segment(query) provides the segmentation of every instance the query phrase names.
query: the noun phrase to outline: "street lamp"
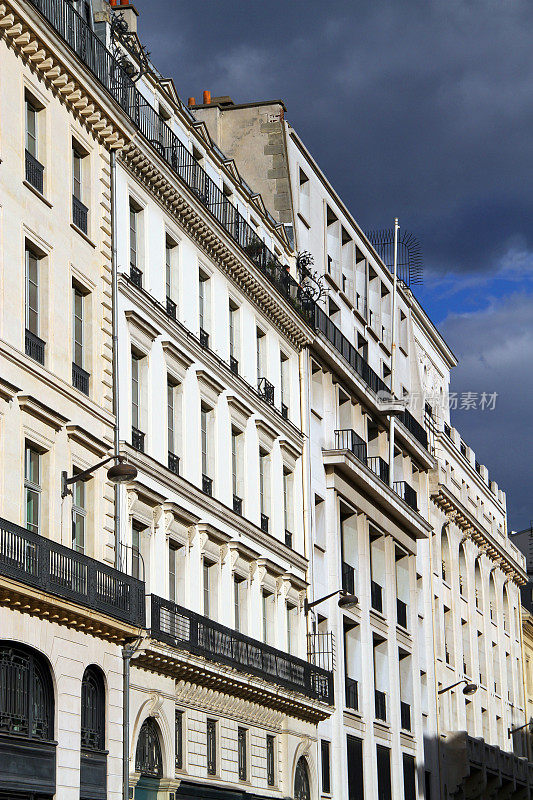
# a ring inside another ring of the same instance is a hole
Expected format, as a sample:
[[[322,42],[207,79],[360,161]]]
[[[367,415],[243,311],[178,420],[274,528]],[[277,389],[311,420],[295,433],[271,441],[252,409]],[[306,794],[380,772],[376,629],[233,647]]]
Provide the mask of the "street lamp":
[[[338,601],[339,608],[344,608],[353,606],[358,603],[358,599],[354,594],[346,593],[343,589],[339,589],[321,598],[310,603],[308,601],[306,597],[304,600],[304,614],[307,616],[310,609],[337,594],[341,595]]]
[[[515,728],[508,728],[508,738],[511,738],[511,736],[529,726],[530,732],[531,735],[533,732],[533,720],[531,720],[525,724]]]
[[[72,494],[72,490],[67,487],[90,476],[95,471],[111,461],[116,461],[116,463],[108,469],[107,477],[110,482],[117,484],[128,482],[134,480],[137,476],[137,469],[126,461],[126,457],[121,455],[111,455],[96,464],[92,467],[77,473],[69,478],[66,470],[61,472],[61,497],[65,498],[68,494]]]
[[[478,685],[474,683],[469,682],[466,678],[464,678],[445,688],[438,691],[438,696],[454,688],[463,683],[466,684],[462,691],[465,696],[469,696],[475,694],[478,689]]]

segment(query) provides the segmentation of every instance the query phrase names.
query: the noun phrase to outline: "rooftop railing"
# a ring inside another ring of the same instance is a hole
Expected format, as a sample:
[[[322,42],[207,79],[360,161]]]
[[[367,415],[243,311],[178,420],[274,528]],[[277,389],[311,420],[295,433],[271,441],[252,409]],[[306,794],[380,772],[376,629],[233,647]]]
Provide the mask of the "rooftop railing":
[[[326,703],[333,705],[333,674],[300,658],[279,650],[160,597],[151,594],[151,633],[154,638],[172,646],[182,649],[220,664],[224,664],[244,673],[250,674]]]

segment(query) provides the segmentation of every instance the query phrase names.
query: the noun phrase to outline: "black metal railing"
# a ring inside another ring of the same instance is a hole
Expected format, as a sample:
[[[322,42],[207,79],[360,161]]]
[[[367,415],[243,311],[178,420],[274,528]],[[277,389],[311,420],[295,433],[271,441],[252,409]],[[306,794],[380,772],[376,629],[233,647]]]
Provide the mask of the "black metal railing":
[[[342,587],[343,591],[349,594],[355,594],[355,571],[354,567],[347,563],[342,561]]]
[[[371,607],[375,610],[381,613],[383,612],[383,590],[381,585],[376,582],[372,580],[371,583]]]
[[[417,498],[417,492],[405,481],[395,481],[393,484],[393,489],[414,511],[418,511]]]
[[[175,302],[171,298],[167,296],[166,299],[166,312],[169,317],[174,320],[178,319],[177,318],[177,306]]]
[[[88,208],[77,198],[73,194],[72,201],[72,206],[73,224],[86,235],[88,231]]]
[[[293,535],[291,531],[287,530],[285,530],[285,545],[290,548],[292,549],[293,537]]]
[[[401,700],[400,707],[401,728],[406,731],[411,731],[411,705]]]
[[[376,456],[377,457],[368,457],[367,461],[367,465],[376,476],[382,481],[388,485],[389,481],[389,464],[380,457]]]
[[[6,520],[0,518],[0,574],[13,580],[79,604],[85,607],[108,615],[133,625],[145,626],[145,594],[144,583],[111,567]]]
[[[367,463],[367,445],[363,438],[358,435],[353,429],[343,429],[341,430],[335,430],[335,450],[349,450],[361,461],[365,464]]]
[[[241,515],[242,515],[242,507],[243,503],[242,498],[241,498],[234,494],[233,497],[233,510],[236,514]]]
[[[143,283],[143,274],[141,270],[132,264],[130,266],[130,280],[137,288],[142,289]]]
[[[89,388],[90,374],[81,367],[73,362],[72,365],[72,383],[75,388],[87,395],[89,394]]]
[[[212,492],[213,482],[212,478],[202,473],[202,491],[207,495],[212,496]]]
[[[406,603],[398,598],[397,599],[397,623],[404,628],[407,629],[408,625],[408,607]]]
[[[260,526],[261,530],[267,533],[268,533],[269,527],[269,517],[263,513],[261,513],[260,516]]]
[[[258,393],[261,398],[271,405],[274,405],[274,388],[273,384],[269,382],[267,378],[261,377],[258,383]]]
[[[319,666],[327,671],[333,671],[335,667],[335,641],[334,634],[329,631],[319,631],[315,629],[311,632],[307,634],[307,660],[314,665]]]
[[[382,721],[386,721],[387,719],[386,697],[386,693],[382,691],[375,690],[375,718]]]
[[[174,474],[179,475],[179,465],[180,461],[179,456],[172,452],[168,450],[168,469],[174,473]]]
[[[141,431],[135,427],[132,427],[132,447],[140,452],[144,452],[145,442],[145,434]]]
[[[403,424],[426,450],[428,447],[428,437],[425,429],[413,416],[406,408],[399,417],[400,420]]]
[[[151,633],[153,637],[170,645],[190,652],[221,664],[225,664],[241,672],[248,673],[332,705],[333,701],[333,677],[332,673],[301,659],[231,629],[165,599],[151,595]]]
[[[201,347],[206,348],[210,347],[209,346],[209,333],[207,332],[202,328],[200,328],[199,333],[199,339]]]
[[[26,181],[42,195],[44,188],[44,182],[43,178],[44,172],[44,167],[27,149],[25,152],[25,175]]]
[[[27,329],[25,331],[25,353],[34,360],[39,363],[44,365],[45,357],[45,342],[37,336]]]
[[[282,402],[281,405],[281,415],[283,419],[287,420],[288,418],[288,406]]]
[[[229,360],[230,368],[231,372],[236,375],[240,374],[239,373],[239,364],[238,360],[234,357],[230,355],[230,362]]]
[[[349,677],[345,677],[345,705],[346,707],[354,710],[358,710],[358,681]]]

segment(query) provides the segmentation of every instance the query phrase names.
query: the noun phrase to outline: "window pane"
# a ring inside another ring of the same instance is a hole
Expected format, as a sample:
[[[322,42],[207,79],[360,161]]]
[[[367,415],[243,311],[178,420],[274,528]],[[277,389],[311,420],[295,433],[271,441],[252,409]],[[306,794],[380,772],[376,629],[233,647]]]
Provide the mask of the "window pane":
[[[39,498],[40,496],[38,492],[27,488],[26,491],[26,527],[35,533],[39,533]]]
[[[38,158],[37,137],[37,113],[35,108],[27,100],[26,105],[26,148],[31,155],[35,158]]]

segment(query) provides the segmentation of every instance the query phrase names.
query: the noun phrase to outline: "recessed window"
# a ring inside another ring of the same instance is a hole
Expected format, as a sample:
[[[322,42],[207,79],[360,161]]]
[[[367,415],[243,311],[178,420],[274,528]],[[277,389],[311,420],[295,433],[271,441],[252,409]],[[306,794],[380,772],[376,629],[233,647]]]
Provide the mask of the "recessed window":
[[[142,211],[141,207],[130,198],[129,209],[129,238],[130,260],[130,279],[138,288],[142,288],[143,279],[141,249],[141,233]]]
[[[321,740],[321,767],[322,793],[331,794],[331,779],[330,756],[330,742],[325,740]]]
[[[88,210],[87,206],[84,202],[85,198],[84,185],[84,163],[86,162],[87,156],[77,143],[73,143],[72,150],[72,204],[73,224],[85,234],[88,232]]]
[[[24,481],[25,499],[25,524],[28,529],[35,533],[40,533],[40,521],[41,499],[41,455],[31,444],[26,444],[25,449],[25,477]]]
[[[216,732],[217,725],[216,721],[211,719],[207,719],[207,774],[213,776],[217,774],[217,730]]]
[[[275,766],[275,737],[267,733],[266,740],[267,780],[267,786],[275,786],[275,777],[276,773]]]
[[[238,768],[239,780],[243,781],[247,781],[247,729],[243,727],[238,727]]]
[[[183,769],[183,733],[184,713],[179,710],[175,710],[175,767],[178,771]]]
[[[203,347],[209,347],[210,323],[210,303],[209,280],[209,276],[202,272],[199,272],[199,318],[200,342]]]
[[[84,481],[80,480],[74,483],[72,489],[73,504],[72,507],[72,548],[79,553],[84,553],[86,545],[86,521],[87,517],[86,500],[86,485]]]
[[[40,146],[39,121],[41,106],[40,108],[36,101],[27,94],[25,100],[25,178],[27,182],[41,194],[43,194],[44,182],[44,168],[42,164],[39,160],[40,154]]]

